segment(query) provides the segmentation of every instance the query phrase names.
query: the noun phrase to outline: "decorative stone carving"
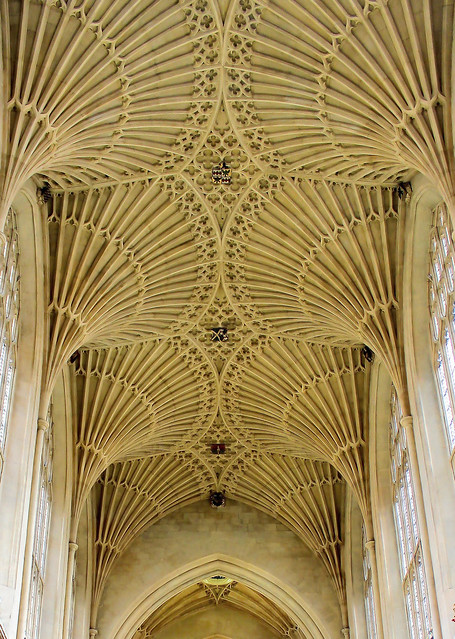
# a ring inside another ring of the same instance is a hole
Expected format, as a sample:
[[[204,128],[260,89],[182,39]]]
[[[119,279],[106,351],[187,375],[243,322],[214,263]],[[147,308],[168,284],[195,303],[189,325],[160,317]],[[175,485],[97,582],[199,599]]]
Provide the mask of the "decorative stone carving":
[[[299,535],[329,569],[343,610],[345,599],[337,515],[343,511],[343,482],[350,484],[364,514],[368,511],[369,487],[365,464],[367,445],[362,402],[370,352],[385,364],[397,388],[405,386],[400,327],[399,246],[411,194],[405,182],[417,171],[429,177],[445,198],[450,214],[455,192],[447,79],[453,75],[449,58],[434,51],[435,34],[446,39],[440,3],[435,3],[423,30],[417,18],[424,13],[423,1],[393,0],[324,3],[277,0],[234,0],[215,6],[215,0],[131,1],[129,22],[122,18],[123,0],[18,2],[11,0],[1,8],[5,34],[5,60],[21,60],[17,67],[4,66],[5,141],[0,174],[1,218],[18,189],[29,177],[51,184],[52,200],[47,203],[50,256],[49,345],[44,394],[51,394],[56,378],[69,360],[80,410],[75,418],[76,467],[72,514],[76,522],[90,490],[126,515],[115,520],[105,511],[97,513],[93,620],[107,578],[116,558],[143,529],[179,505],[219,493],[263,509]],[[300,636],[292,621],[273,611],[271,626],[283,636]],[[213,169],[225,162],[231,171],[229,183],[212,183]],[[250,593],[248,606],[262,616],[269,609]],[[235,585],[225,594],[231,602],[242,587]],[[224,453],[210,451],[213,442],[224,442]],[[447,41],[441,41],[441,51],[451,51]],[[143,633],[154,632],[154,618]],[[393,58],[395,79],[387,71]]]
[[[211,131],[191,164],[186,171],[187,176],[192,179],[210,209],[214,211],[221,229],[225,225],[226,219],[237,204],[252,178],[259,170],[258,166],[252,161],[247,151],[243,148],[234,131],[230,122],[223,102],[221,102],[219,109]],[[224,163],[230,168],[230,181],[213,181],[213,171]]]

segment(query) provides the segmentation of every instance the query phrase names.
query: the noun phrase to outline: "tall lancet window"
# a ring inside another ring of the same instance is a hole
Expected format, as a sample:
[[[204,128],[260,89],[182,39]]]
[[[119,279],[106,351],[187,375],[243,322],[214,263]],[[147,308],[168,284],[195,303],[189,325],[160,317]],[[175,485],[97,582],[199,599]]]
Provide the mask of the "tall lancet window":
[[[47,419],[49,426],[45,433],[42,452],[40,471],[38,504],[36,517],[34,543],[33,548],[32,569],[26,632],[26,639],[37,639],[39,634],[45,573],[52,498],[53,447],[53,426],[51,410],[50,408]]]
[[[374,602],[372,574],[370,559],[368,550],[366,546],[366,533],[365,526],[362,526],[362,540],[363,562],[364,590],[364,598],[366,618],[367,625],[368,639],[376,639],[376,615]]]
[[[433,226],[431,234],[429,283],[429,297],[430,301],[432,334],[434,346],[434,363],[439,392],[453,468],[455,469],[455,425],[454,421],[455,409],[455,298],[454,291],[455,251],[453,239],[453,230],[445,205],[441,204],[434,210]]]
[[[18,330],[19,296],[18,238],[15,214],[11,209],[7,216],[4,231],[6,241],[3,249],[2,262],[0,270],[0,398],[0,475],[2,473],[9,415],[16,368],[16,357]]]
[[[390,442],[391,456],[391,469],[393,489],[393,505],[403,590],[411,639],[429,639],[433,637],[421,543],[412,475],[407,450],[406,432],[400,422],[401,418],[401,410],[395,390],[393,389],[391,403]]]

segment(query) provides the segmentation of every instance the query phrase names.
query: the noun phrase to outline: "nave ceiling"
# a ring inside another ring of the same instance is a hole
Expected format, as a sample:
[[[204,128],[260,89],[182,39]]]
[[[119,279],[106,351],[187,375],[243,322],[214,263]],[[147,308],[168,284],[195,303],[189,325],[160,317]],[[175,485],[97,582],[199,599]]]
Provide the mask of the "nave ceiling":
[[[454,200],[450,78],[453,3],[410,0],[222,0],[11,0],[2,10],[5,105],[2,115],[2,216],[29,177],[51,186],[51,198],[46,204],[50,258],[49,341],[42,406],[46,404],[63,366],[70,361],[76,396],[73,536],[86,498],[92,493],[97,504],[93,624],[104,586],[115,559],[144,529],[175,509],[219,491],[269,513],[291,529],[319,556],[332,578],[343,610],[346,598],[341,560],[343,507],[346,485],[354,492],[369,526],[368,447],[368,388],[371,352],[383,361],[405,402],[400,309],[403,235],[407,198],[397,186],[420,172],[434,183],[451,208]],[[211,168],[225,161],[232,171],[231,184],[213,184]],[[214,340],[213,328],[227,328],[227,341]],[[212,453],[211,444],[225,443],[225,453]]]

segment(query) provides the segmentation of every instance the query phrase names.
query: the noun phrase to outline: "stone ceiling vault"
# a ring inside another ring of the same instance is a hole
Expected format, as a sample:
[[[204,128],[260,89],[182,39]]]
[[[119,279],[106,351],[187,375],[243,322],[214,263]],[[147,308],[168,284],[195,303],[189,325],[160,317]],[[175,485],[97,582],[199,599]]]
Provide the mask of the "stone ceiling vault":
[[[194,584],[169,600],[147,619],[138,630],[132,639],[148,639],[152,637],[162,629],[177,619],[185,619],[200,612],[212,607],[243,611],[260,621],[262,625],[271,630],[276,637],[292,637],[292,639],[306,639],[305,635],[285,613],[266,597],[258,593],[242,583],[232,581],[228,585],[216,586],[201,582]]]
[[[2,113],[1,216],[29,177],[52,186],[46,208],[50,250],[49,343],[42,406],[46,405],[57,377],[69,361],[77,400],[72,535],[76,534],[81,508],[92,491],[97,507],[93,626],[105,582],[115,559],[145,528],[172,511],[217,490],[267,512],[289,526],[320,557],[332,577],[344,616],[346,597],[341,559],[341,521],[346,483],[354,493],[368,522],[368,387],[370,350],[385,363],[398,390],[406,397],[402,358],[400,260],[407,203],[396,184],[420,173],[431,179],[451,206],[454,202],[452,125],[449,116],[453,4],[418,0],[143,0],[11,0],[1,8],[4,107]],[[232,170],[231,184],[213,184],[211,169],[224,160]],[[227,328],[228,341],[212,342],[211,328]],[[225,453],[212,454],[210,444],[225,442]]]

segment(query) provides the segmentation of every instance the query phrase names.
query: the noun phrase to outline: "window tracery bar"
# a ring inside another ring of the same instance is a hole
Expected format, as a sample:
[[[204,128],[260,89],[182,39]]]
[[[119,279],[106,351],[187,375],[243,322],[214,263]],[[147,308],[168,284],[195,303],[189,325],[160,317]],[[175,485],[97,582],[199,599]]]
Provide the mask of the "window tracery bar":
[[[431,326],[434,349],[434,366],[449,447],[453,466],[455,451],[455,347],[455,249],[453,239],[453,229],[445,204],[440,204],[433,213],[433,224],[430,241],[429,297],[431,320]]]
[[[376,616],[374,601],[372,574],[371,564],[369,554],[366,545],[366,530],[364,524],[362,527],[362,541],[363,563],[364,591],[364,599],[368,639],[376,639],[377,635]]]
[[[414,488],[407,450],[406,432],[401,423],[402,414],[395,389],[393,388],[391,402],[390,443],[391,457],[391,469],[393,492],[393,506],[402,582],[410,634],[411,639],[432,639],[433,635],[424,565],[423,564],[422,547],[417,512]]]
[[[37,510],[32,559],[32,569],[28,608],[27,623],[25,635],[26,639],[37,639],[39,635],[42,602],[47,553],[47,549],[52,501],[53,446],[53,422],[50,406],[47,418],[48,427],[45,432],[41,459],[38,506]]]
[[[1,257],[2,261],[2,267],[0,271],[0,400],[0,477],[4,464],[4,455],[6,442],[8,421],[15,378],[18,329],[19,301],[19,252],[16,220],[14,211],[10,209],[7,216],[4,229],[5,241]]]

